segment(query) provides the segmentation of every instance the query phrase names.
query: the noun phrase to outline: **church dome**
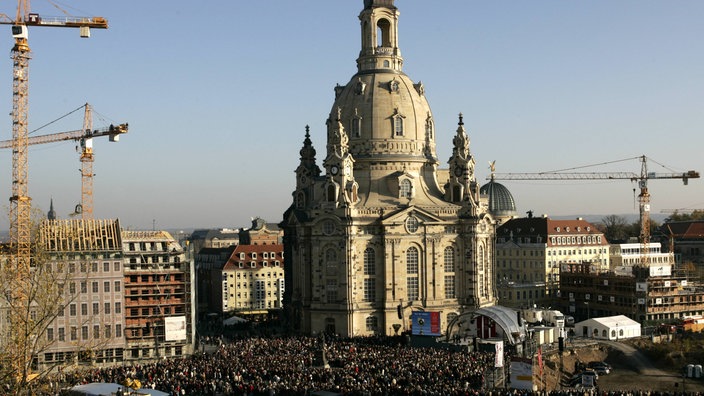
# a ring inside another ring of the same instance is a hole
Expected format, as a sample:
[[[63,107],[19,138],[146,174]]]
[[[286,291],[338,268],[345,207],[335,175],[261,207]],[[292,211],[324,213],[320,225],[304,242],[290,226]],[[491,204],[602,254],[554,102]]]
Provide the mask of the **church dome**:
[[[403,61],[398,44],[398,11],[391,0],[365,0],[365,8],[359,16],[362,30],[362,47],[357,61],[358,71],[345,86],[335,86],[335,100],[331,110],[329,122],[335,122],[339,119],[349,138],[349,151],[357,162],[437,162],[435,150],[433,123],[430,107],[424,95],[424,88],[421,82],[414,83],[402,70]]]
[[[492,178],[489,182],[480,188],[480,194],[488,196],[488,208],[490,213],[496,217],[510,217],[516,215],[516,207],[514,199],[510,191],[503,185],[497,182]]]

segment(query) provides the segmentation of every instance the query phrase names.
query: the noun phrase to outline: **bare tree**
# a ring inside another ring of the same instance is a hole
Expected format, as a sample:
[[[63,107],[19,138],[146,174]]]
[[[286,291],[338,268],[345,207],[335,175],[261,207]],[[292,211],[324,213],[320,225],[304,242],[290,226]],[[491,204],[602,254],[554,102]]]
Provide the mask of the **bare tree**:
[[[19,277],[20,270],[12,263],[9,255],[4,251],[2,265],[0,269],[0,381],[5,389],[0,390],[1,394],[24,394],[33,393],[43,377],[48,376],[59,362],[39,365],[40,356],[55,347],[62,340],[60,335],[54,333],[54,324],[58,317],[64,315],[64,310],[78,298],[84,290],[89,275],[88,271],[73,270],[74,266],[88,266],[87,259],[74,260],[67,265],[67,254],[59,249],[52,249],[42,240],[39,221],[33,221],[32,246],[32,259],[28,276]],[[76,354],[98,348],[103,338],[94,337],[77,337],[73,347]],[[84,332],[85,327],[91,322],[90,314],[76,318],[76,327]],[[76,258],[75,253],[71,258]]]
[[[616,215],[609,215],[602,218],[601,223],[601,230],[604,234],[605,238],[610,242],[624,240],[629,236],[628,233],[629,224],[626,219],[622,216]]]

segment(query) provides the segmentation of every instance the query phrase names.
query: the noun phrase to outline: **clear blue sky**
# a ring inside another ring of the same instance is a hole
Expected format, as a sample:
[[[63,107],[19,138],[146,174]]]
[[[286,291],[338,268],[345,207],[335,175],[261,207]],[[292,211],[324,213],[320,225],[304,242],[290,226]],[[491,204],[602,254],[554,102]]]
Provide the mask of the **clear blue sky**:
[[[325,121],[333,101],[333,86],[347,83],[355,72],[360,43],[358,14],[363,9],[363,0],[181,1],[55,1],[72,16],[104,15],[109,21],[109,30],[93,30],[91,39],[80,39],[76,29],[30,28],[30,131],[90,101],[95,109],[94,127],[129,121],[131,131],[116,144],[100,138],[95,141],[94,216],[120,219],[123,226],[137,229],[248,226],[252,215],[277,223],[290,202],[305,126],[309,123],[319,162],[325,154]],[[405,72],[415,81],[422,80],[436,121],[438,154],[445,168],[460,111],[464,114],[481,183],[485,183],[489,161],[496,160],[497,172],[548,171],[635,157],[644,154],[675,171],[704,170],[704,23],[704,1],[543,1],[396,0],[401,12],[399,30]],[[605,182],[502,182],[514,193],[521,214],[528,210],[551,215],[636,213],[632,182],[626,180]],[[46,212],[51,196],[60,217],[66,217],[80,199],[80,164],[72,142],[33,147],[30,151],[29,191],[35,206]],[[651,180],[652,210],[704,207],[704,181],[695,179],[686,187],[678,180]],[[10,49],[13,43],[9,26],[0,26],[0,47],[6,47],[4,60],[0,59],[0,115],[12,112]],[[80,129],[83,120],[79,112],[35,134]],[[0,179],[0,196],[10,197],[11,157],[9,150],[0,154],[5,176]],[[640,164],[635,160],[587,170],[640,172]],[[61,15],[61,11],[45,0],[33,0],[32,9],[42,15]],[[2,141],[11,137],[11,117],[0,120]],[[0,12],[14,15],[14,5],[6,2]],[[651,161],[650,171],[670,172]],[[7,215],[1,216],[0,229],[7,229]]]

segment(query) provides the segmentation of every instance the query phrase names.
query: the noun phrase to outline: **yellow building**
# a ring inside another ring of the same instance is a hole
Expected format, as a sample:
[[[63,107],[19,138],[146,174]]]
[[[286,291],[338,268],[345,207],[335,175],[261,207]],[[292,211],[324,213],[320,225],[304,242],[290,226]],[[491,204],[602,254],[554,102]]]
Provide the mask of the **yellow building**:
[[[270,244],[266,245],[238,245],[221,271],[221,283],[222,287],[220,291],[222,312],[232,312],[242,315],[263,315],[273,311],[281,311],[284,288],[284,268],[283,245],[277,244]]]
[[[603,234],[590,223],[580,218],[573,220],[556,220],[545,217],[530,217],[511,219],[497,229],[497,282],[501,305],[513,307],[546,306],[554,305],[559,297],[560,269],[564,264],[589,263],[599,269],[608,270],[610,259],[609,245]]]

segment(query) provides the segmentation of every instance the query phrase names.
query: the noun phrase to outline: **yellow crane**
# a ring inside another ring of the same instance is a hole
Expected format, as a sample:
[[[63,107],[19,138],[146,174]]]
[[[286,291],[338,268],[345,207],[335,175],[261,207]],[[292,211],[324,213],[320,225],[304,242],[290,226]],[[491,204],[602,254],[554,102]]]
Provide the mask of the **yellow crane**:
[[[128,124],[124,123],[96,129],[92,129],[92,106],[87,103],[83,106],[85,110],[84,116],[83,129],[38,136],[32,136],[27,139],[29,145],[34,145],[72,140],[80,143],[81,150],[80,154],[82,183],[81,184],[81,202],[77,207],[75,212],[82,215],[82,219],[91,219],[93,216],[93,165],[94,159],[92,138],[107,136],[111,142],[118,142],[120,135],[128,133]],[[12,148],[13,140],[0,141],[0,149],[8,148]]]
[[[28,131],[27,125],[28,113],[29,62],[31,55],[28,39],[28,26],[80,28],[80,37],[90,37],[90,28],[106,29],[108,25],[106,19],[101,17],[43,17],[36,13],[30,13],[30,0],[18,0],[15,19],[10,18],[6,15],[0,15],[0,24],[12,25],[11,29],[14,43],[11,53],[13,64],[12,139],[12,194],[10,198],[10,245],[9,270],[13,273],[14,283],[11,296],[14,306],[29,308],[28,293],[28,283],[31,260],[31,200],[28,194],[28,165],[27,161]],[[27,333],[31,321],[14,310],[11,320],[12,334],[15,338],[12,347],[15,351],[16,360],[12,363],[16,370],[17,378],[24,382],[28,378],[29,366],[27,362],[31,360],[30,334]]]
[[[650,194],[648,190],[648,180],[653,179],[681,179],[686,186],[689,179],[700,178],[699,172],[692,170],[680,173],[662,173],[648,172],[647,164],[648,158],[644,155],[635,158],[641,161],[641,168],[640,173],[630,172],[575,172],[559,171],[532,173],[492,173],[488,179],[501,180],[601,180],[606,179],[610,180],[619,179],[623,179],[638,183],[640,193],[638,196],[640,220],[640,242],[642,247],[641,262],[644,265],[649,251],[650,235]]]

